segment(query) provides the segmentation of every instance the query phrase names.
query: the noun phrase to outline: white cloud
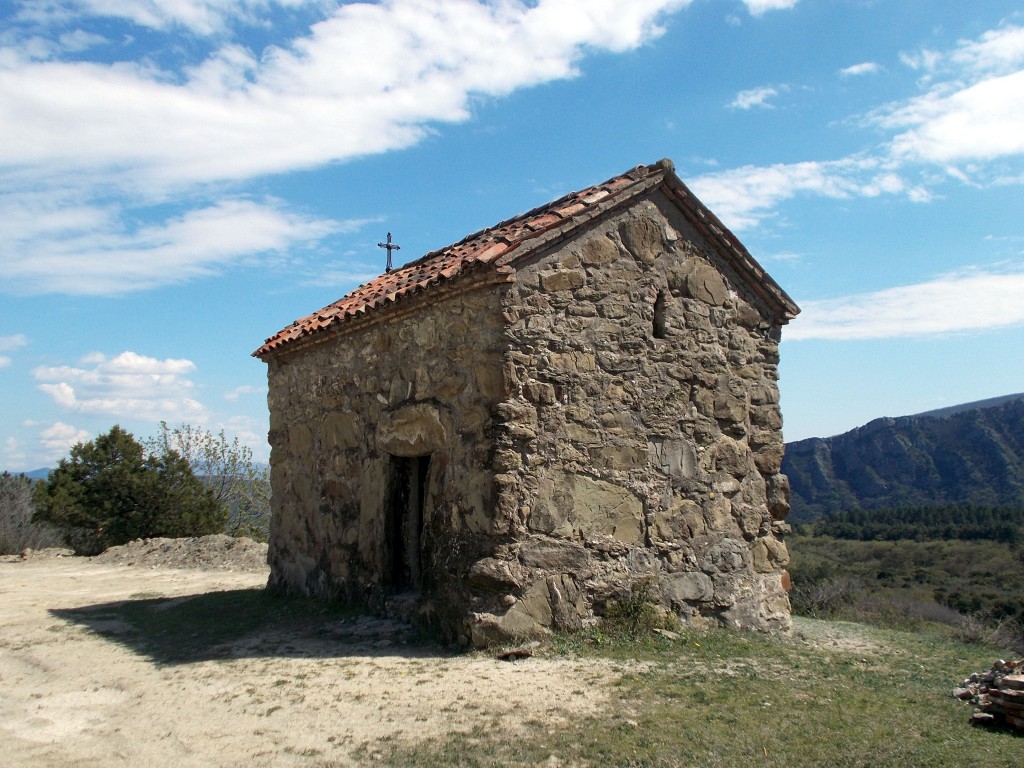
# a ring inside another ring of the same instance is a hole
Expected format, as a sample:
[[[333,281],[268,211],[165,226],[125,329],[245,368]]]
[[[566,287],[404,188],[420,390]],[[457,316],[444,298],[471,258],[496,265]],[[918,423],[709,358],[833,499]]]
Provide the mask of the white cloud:
[[[913,190],[899,175],[883,168],[878,161],[865,157],[826,162],[804,162],[763,167],[747,166],[695,177],[689,185],[703,202],[730,228],[741,229],[755,227],[780,203],[803,193],[840,199],[907,193],[909,197]]]
[[[881,66],[875,62],[862,62],[839,70],[839,75],[845,77],[857,76],[876,73],[881,70]]]
[[[536,2],[459,0],[389,0],[335,5],[312,0],[66,0],[39,10],[23,5],[23,15],[70,25],[78,14],[113,15],[160,31],[215,35],[210,53],[199,64],[186,59],[193,46],[167,47],[183,58],[176,66],[147,61],[85,60],[98,36],[72,33],[63,43],[86,54],[65,61],[59,45],[11,33],[0,38],[0,170],[0,240],[11,244],[0,258],[7,284],[20,291],[110,294],[201,277],[246,256],[314,240],[345,224],[317,221],[282,211],[276,203],[208,198],[210,185],[240,182],[261,175],[283,173],[411,146],[429,134],[437,123],[466,121],[475,96],[497,96],[578,74],[578,62],[595,51],[624,52],[660,36],[662,20],[693,0],[540,0]],[[256,52],[215,36],[235,22],[257,23],[268,8],[306,4],[325,15],[303,35]],[[155,205],[170,200],[184,210],[154,223]],[[759,12],[774,4],[752,3]]]
[[[900,54],[900,61],[906,66],[914,70],[923,71],[926,73],[930,73],[935,70],[942,59],[942,55],[938,52],[927,49],[923,49],[914,53],[904,52]]]
[[[508,2],[388,0],[378,4],[353,3],[336,7],[330,17],[310,27],[309,34],[257,55],[236,45],[223,45],[201,64],[181,74],[138,63],[32,61],[15,49],[6,51],[0,67],[0,100],[7,106],[0,114],[0,165],[52,179],[76,169],[103,174],[120,186],[153,191],[208,181],[240,179],[301,168],[409,146],[424,136],[432,123],[466,120],[471,94],[499,96],[526,87],[577,75],[576,63],[593,50],[623,52],[661,35],[660,19],[691,0],[542,0],[530,5]],[[211,3],[192,3],[209,9]]]
[[[876,339],[969,332],[1024,324],[1024,271],[970,270],[942,276],[927,282],[834,299],[801,302],[802,313],[784,333],[787,340],[827,339],[832,340]]]
[[[935,198],[935,187],[952,179],[970,185],[1020,184],[1024,173],[1008,163],[1024,157],[1024,39],[1024,28],[1010,26],[988,32],[973,41],[962,41],[946,54],[927,50],[902,56],[904,63],[927,72],[930,84],[922,95],[887,105],[865,117],[865,122],[888,131],[891,137],[870,151],[840,159],[737,168],[696,177],[690,185],[730,228],[752,228],[772,215],[776,205],[803,194],[843,199],[903,194],[910,202],[925,203]],[[764,88],[741,92],[731,106],[747,109],[764,104],[774,89]],[[842,70],[850,74],[867,72],[870,62]]]
[[[0,351],[13,351],[25,346],[28,342],[27,337],[23,334],[16,334],[8,336],[0,336]]]
[[[12,436],[8,436],[4,440],[2,452],[4,463],[6,467],[18,466],[25,467],[25,462],[27,457],[16,438]]]
[[[1024,153],[1024,70],[1008,75],[989,78],[951,93],[939,88],[906,104],[897,106],[879,114],[876,120],[887,128],[908,128],[892,140],[892,154],[896,159],[943,163],[971,160],[987,160]]]
[[[772,87],[760,87],[756,88],[740,91],[728,106],[735,109],[749,110],[755,108],[773,108],[772,104],[768,103],[769,99],[779,94],[778,90]]]
[[[0,355],[0,368],[4,368],[10,366],[12,361],[10,357],[6,356]]]
[[[259,12],[264,11],[273,5],[283,7],[307,5],[316,6],[325,4],[320,0],[68,0],[69,8],[94,15],[121,18],[141,26],[156,29],[181,27],[200,35],[210,35],[223,31],[232,20],[255,23]]]
[[[768,11],[790,9],[796,6],[799,0],[743,0],[751,14],[757,16],[761,15]]]
[[[267,462],[269,458],[269,448],[267,432],[269,424],[265,418],[259,419],[243,416],[234,416],[211,427],[212,431],[223,429],[227,435],[237,437],[240,443],[252,449],[253,453],[253,459],[258,462]]]
[[[49,395],[57,405],[76,413],[111,416],[121,420],[142,419],[151,421],[185,419],[202,421],[206,410],[195,398],[195,386],[188,375],[195,370],[195,365],[187,359],[158,359],[127,351],[111,358],[95,353],[82,359],[77,366],[38,367],[32,371],[39,389]]]
[[[99,35],[90,33],[80,29],[60,35],[59,40],[59,50],[70,53],[79,53],[107,42],[106,38]]]
[[[948,53],[925,50],[900,56],[905,64],[926,74],[927,91],[919,97],[883,106],[869,117],[869,122],[898,132],[891,141],[891,154],[899,162],[953,163],[974,160],[984,161],[1024,154],[1024,27],[1010,25],[983,33],[977,40],[963,40]]]
[[[72,294],[114,294],[181,282],[215,272],[227,265],[256,254],[285,251],[297,245],[309,243],[336,231],[349,231],[359,224],[317,220],[280,210],[273,201],[224,200],[155,225],[128,230],[123,220],[127,212],[112,205],[78,204],[47,200],[44,195],[0,197],[0,237],[7,245],[0,257],[0,269],[6,275],[6,289],[25,292],[62,292]]]
[[[1010,25],[999,29],[987,31],[977,40],[962,41],[949,57],[950,63],[959,68],[965,67],[971,72],[982,74],[1005,74],[1024,65],[1024,27]]]
[[[244,385],[234,388],[225,393],[224,398],[229,401],[236,401],[243,396],[253,394],[262,394],[267,392],[266,387],[261,387],[250,385]]]
[[[77,429],[71,425],[56,421],[40,432],[40,444],[43,450],[41,461],[50,462],[66,456],[71,447],[79,443],[85,442],[91,439],[91,435],[85,430]]]

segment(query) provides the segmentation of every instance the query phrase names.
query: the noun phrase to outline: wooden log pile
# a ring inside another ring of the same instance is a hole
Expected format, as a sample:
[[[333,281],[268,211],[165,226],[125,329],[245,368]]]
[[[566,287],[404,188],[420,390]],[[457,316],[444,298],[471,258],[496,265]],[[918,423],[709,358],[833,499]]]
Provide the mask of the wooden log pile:
[[[1010,661],[998,660],[987,672],[971,674],[952,694],[957,698],[970,701],[976,709],[972,716],[972,723],[980,725],[1001,726],[1024,732],[1024,660]]]

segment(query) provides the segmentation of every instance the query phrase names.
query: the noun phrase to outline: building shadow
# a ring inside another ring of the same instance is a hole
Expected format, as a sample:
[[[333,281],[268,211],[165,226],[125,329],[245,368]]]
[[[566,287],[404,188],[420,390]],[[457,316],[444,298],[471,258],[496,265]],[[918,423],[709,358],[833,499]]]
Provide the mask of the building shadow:
[[[434,658],[457,655],[459,650],[448,647],[404,621],[372,615],[333,602],[278,595],[260,587],[211,592],[175,597],[139,596],[135,598],[66,609],[49,609],[52,616],[78,625],[160,665],[188,664],[202,661],[244,658],[315,658],[401,656],[411,658]]]

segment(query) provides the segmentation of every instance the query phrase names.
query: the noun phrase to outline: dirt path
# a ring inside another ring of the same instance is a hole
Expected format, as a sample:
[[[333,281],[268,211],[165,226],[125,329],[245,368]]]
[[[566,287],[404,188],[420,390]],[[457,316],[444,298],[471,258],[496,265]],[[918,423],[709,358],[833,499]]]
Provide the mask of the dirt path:
[[[128,606],[157,612],[189,600],[226,599],[211,592],[258,589],[266,582],[266,571],[193,570],[109,564],[78,558],[0,562],[0,733],[5,766],[314,766],[351,765],[370,758],[381,739],[421,740],[482,726],[512,733],[530,718],[552,724],[595,710],[607,702],[607,689],[624,671],[614,664],[537,658],[507,663],[481,654],[453,655],[432,646],[400,644],[387,624],[368,619],[323,627],[318,631],[254,633],[235,637],[212,653],[192,653],[183,660],[152,653],[134,628],[117,617]],[[177,627],[178,636],[187,645],[190,627]]]

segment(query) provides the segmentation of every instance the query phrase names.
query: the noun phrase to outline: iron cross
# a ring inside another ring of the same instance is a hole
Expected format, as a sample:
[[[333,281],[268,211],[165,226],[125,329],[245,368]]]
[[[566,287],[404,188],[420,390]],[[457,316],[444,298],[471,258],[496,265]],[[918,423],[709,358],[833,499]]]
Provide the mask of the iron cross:
[[[392,233],[388,232],[386,242],[379,242],[377,247],[386,248],[387,250],[387,254],[386,273],[390,273],[392,270],[392,250],[401,250],[399,245],[392,244]]]

